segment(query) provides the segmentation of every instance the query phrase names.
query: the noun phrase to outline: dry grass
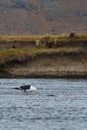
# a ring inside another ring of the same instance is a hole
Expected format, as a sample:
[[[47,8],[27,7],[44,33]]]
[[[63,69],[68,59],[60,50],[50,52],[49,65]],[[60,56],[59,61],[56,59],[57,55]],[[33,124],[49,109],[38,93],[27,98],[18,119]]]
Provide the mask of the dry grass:
[[[69,34],[69,36],[67,35],[61,35],[63,36],[57,35],[31,35],[29,36],[0,36],[0,41],[35,41],[43,39],[41,38],[49,37],[53,40],[59,40],[60,41],[65,40],[63,41],[68,40],[73,40],[71,39],[76,40],[87,40],[87,35],[75,35],[75,36],[71,38]]]
[[[0,61],[7,61],[7,60],[15,57],[16,58],[20,58],[28,56],[32,56],[45,53],[49,54],[50,53],[68,52],[72,52],[73,50],[73,52],[78,51],[76,52],[80,51],[79,47],[75,48],[77,47],[74,48],[70,47],[72,48],[68,47],[61,47],[63,46],[56,48],[52,48],[50,49],[43,46],[38,46],[35,48],[14,48],[16,49],[12,48],[8,49],[0,50]],[[61,36],[55,35],[51,35],[49,36],[47,35],[43,36],[45,35],[41,36],[40,35],[38,36],[0,36],[0,41],[33,41],[40,40],[44,38],[47,39],[45,38],[49,37],[49,40],[52,40],[54,44],[55,39],[57,41],[78,41],[76,40],[82,41],[87,40],[87,35],[75,35],[74,37],[70,37],[66,35]],[[46,42],[48,42],[47,40]]]
[[[33,41],[40,40],[41,36],[0,36],[0,41]]]
[[[65,48],[59,47],[61,48],[55,48],[57,49],[53,48],[49,49],[50,48],[35,48],[29,49],[31,48],[27,48],[17,49],[19,48],[15,49],[11,49],[5,50],[0,51],[0,62],[4,62],[9,60],[12,59],[21,59],[22,60],[26,58],[27,57],[33,57],[38,55],[49,54],[56,54],[65,53],[78,52],[83,51],[78,48],[74,48],[68,47],[70,48],[64,47]]]

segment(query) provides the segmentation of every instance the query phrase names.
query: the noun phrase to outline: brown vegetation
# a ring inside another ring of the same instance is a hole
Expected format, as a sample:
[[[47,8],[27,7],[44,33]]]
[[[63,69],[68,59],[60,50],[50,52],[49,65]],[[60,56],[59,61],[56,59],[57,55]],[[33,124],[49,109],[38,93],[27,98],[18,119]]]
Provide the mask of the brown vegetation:
[[[70,37],[70,34],[68,38],[68,36],[62,36],[64,37],[58,36],[40,36],[35,39],[33,36],[31,41],[29,37],[27,37],[27,40],[21,40],[21,37],[17,39],[13,38],[8,40],[4,39],[4,36],[2,39],[4,40],[0,40],[0,77],[44,77],[87,77],[87,36],[79,36],[75,35],[74,37]]]

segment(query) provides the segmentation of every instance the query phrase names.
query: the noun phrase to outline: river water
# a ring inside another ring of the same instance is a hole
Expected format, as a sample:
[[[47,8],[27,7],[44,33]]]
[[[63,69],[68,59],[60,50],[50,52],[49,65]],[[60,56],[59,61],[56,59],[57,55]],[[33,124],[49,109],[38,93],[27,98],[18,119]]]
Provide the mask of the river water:
[[[74,79],[0,79],[0,130],[87,130],[87,80],[79,79],[80,80]],[[24,84],[31,84],[37,88],[37,91],[32,91],[24,92],[20,90],[12,89],[15,87],[19,87]]]

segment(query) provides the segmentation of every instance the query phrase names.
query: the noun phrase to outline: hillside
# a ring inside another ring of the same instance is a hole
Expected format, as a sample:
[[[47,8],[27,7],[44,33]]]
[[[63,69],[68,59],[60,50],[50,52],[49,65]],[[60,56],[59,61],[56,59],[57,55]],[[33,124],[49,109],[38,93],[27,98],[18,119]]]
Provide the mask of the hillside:
[[[35,0],[0,0],[0,35],[19,35],[38,34],[60,34],[65,34],[69,33],[73,30],[74,30],[78,33],[82,33],[86,34],[87,32],[87,0]]]

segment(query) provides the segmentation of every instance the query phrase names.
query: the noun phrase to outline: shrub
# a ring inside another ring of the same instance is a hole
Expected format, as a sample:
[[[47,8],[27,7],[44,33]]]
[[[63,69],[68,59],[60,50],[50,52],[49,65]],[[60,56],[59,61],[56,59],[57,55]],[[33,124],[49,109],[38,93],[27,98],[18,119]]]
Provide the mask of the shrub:
[[[71,38],[75,38],[76,36],[75,32],[71,32],[69,36]]]
[[[49,48],[52,48],[53,46],[53,41],[51,37],[49,36],[45,36],[47,37],[43,37],[40,41],[40,44]]]

